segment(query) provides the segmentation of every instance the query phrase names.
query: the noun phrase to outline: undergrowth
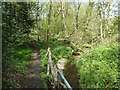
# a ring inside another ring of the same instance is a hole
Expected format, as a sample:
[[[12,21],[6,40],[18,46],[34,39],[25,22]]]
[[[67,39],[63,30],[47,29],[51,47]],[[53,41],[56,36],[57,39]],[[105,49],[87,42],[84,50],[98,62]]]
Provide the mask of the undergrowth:
[[[118,88],[118,66],[119,58],[118,60],[119,55],[118,48],[118,43],[113,43],[109,45],[101,45],[97,48],[94,48],[92,49],[88,52],[82,54],[81,57],[81,58],[78,63],[77,66],[79,70],[78,72],[80,79],[81,86],[85,88]]]
[[[16,71],[24,73],[26,73],[25,68],[26,70],[29,63],[29,59],[33,58],[32,57],[32,49],[28,46],[24,44],[18,47],[15,47],[8,51],[9,52],[4,53],[3,58],[3,68],[7,68],[11,67]]]

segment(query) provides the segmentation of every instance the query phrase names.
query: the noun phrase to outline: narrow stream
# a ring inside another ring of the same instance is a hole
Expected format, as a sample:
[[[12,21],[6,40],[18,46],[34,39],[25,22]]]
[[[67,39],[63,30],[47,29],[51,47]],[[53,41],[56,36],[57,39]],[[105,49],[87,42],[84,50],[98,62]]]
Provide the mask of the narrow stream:
[[[76,57],[70,57],[72,58],[68,58],[68,62],[66,64],[63,71],[64,75],[68,82],[71,86],[73,88],[80,88],[79,82],[78,71],[77,67],[76,67],[74,58]]]

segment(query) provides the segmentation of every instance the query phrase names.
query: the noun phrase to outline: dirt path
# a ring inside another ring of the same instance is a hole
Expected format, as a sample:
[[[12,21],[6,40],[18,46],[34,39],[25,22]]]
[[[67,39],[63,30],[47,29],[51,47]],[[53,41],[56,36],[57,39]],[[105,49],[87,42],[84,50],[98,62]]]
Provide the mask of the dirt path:
[[[40,74],[42,72],[41,67],[40,53],[40,50],[37,48],[31,47],[33,50],[33,60],[32,58],[31,63],[28,67],[28,71],[27,69],[28,72],[26,76],[27,82],[27,83],[26,87],[29,88],[43,88],[42,82]]]

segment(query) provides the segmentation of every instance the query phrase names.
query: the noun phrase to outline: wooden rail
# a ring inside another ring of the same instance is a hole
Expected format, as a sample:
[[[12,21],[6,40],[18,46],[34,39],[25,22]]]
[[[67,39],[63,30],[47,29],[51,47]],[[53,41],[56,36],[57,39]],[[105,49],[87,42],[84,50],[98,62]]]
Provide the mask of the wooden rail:
[[[52,75],[52,80],[53,80],[55,86],[58,86],[57,88],[60,89],[60,84],[63,88],[68,88],[68,89],[72,90],[71,86],[69,84],[67,81],[60,71],[56,69],[53,67],[53,64],[52,64],[51,52],[49,47],[47,53],[46,53],[46,56],[48,54],[48,65],[47,65],[47,75],[50,75],[51,74]],[[62,78],[65,84],[65,85],[62,82],[60,82],[60,78]],[[59,85],[59,86],[58,85]]]
[[[53,66],[52,61],[50,48],[48,48],[48,60],[47,71],[47,75],[51,74],[52,75],[52,79],[56,87],[57,83],[57,75]]]

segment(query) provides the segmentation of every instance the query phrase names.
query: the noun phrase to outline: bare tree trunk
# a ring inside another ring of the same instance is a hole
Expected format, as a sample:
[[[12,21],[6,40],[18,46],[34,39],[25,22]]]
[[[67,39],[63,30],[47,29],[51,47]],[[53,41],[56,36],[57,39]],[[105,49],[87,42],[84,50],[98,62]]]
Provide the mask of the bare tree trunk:
[[[103,24],[102,19],[103,21],[102,16],[101,14],[100,17],[100,29],[101,41],[103,41]]]
[[[109,16],[110,10],[110,2],[108,3],[107,16],[107,33],[109,30],[109,22],[110,22],[109,18],[110,14]]]
[[[106,31],[105,28],[105,2],[103,2],[103,32],[104,30],[103,34],[103,38],[105,38]]]
[[[100,20],[101,22],[100,21],[101,25],[100,23],[100,29],[101,37],[101,41],[103,41],[103,33],[102,26],[103,28],[102,23],[102,19]]]
[[[62,0],[61,2],[61,9],[62,15],[61,22],[63,26],[62,29],[62,37],[64,33],[64,32],[66,28],[65,21],[65,17],[64,13],[65,9],[64,11]]]
[[[98,10],[100,22],[100,32],[101,42],[103,42],[103,15],[102,17],[103,13],[102,15],[103,6],[101,2],[100,1],[100,6],[101,6]]]
[[[78,31],[78,20],[79,10],[81,5],[82,4],[78,2],[78,10],[76,14],[76,28]]]
[[[50,7],[48,17],[48,23],[47,36],[47,47],[49,47],[49,34],[50,22],[51,13],[52,5],[52,1],[50,0]]]

